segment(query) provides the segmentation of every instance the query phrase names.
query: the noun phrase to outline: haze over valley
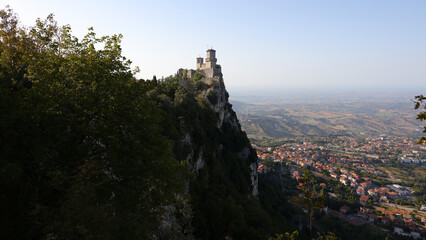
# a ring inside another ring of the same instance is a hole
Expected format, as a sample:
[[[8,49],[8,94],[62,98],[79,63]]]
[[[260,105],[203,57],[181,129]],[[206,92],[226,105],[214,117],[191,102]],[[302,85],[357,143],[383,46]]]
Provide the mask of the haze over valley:
[[[391,136],[420,137],[422,129],[416,117],[417,112],[411,99],[417,94],[413,91],[375,91],[357,90],[353,91],[345,90],[316,90],[271,90],[242,92],[231,88],[231,102],[238,115],[242,127],[247,133],[250,138],[275,138],[305,136],[336,136],[371,137],[384,135]]]

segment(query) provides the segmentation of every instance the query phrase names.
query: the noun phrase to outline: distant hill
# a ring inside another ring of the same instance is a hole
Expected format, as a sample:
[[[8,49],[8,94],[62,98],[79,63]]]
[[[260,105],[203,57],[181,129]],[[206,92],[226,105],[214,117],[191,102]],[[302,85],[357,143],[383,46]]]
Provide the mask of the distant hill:
[[[307,136],[321,136],[340,135],[358,137],[376,136],[380,135],[401,136],[409,136],[416,137],[421,136],[421,123],[416,120],[416,114],[409,102],[405,103],[398,102],[390,103],[368,101],[352,102],[317,102],[314,104],[308,104],[300,102],[293,104],[289,103],[275,104],[249,104],[235,100],[231,100],[234,109],[237,113],[242,127],[246,132],[250,138],[263,138],[261,137],[273,138]]]

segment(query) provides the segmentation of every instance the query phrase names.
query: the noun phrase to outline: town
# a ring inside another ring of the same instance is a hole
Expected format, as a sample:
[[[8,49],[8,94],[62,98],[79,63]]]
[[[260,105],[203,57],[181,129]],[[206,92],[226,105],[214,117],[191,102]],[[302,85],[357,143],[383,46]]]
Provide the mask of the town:
[[[302,178],[303,169],[310,170],[320,186],[330,199],[342,199],[338,204],[324,206],[324,212],[337,217],[344,221],[356,226],[369,223],[382,227],[387,231],[391,231],[396,234],[420,238],[426,231],[426,208],[424,200],[425,182],[414,177],[413,171],[418,171],[419,176],[425,176],[426,162],[426,146],[416,144],[416,139],[401,137],[383,137],[359,139],[339,136],[340,137],[324,137],[297,139],[286,138],[279,141],[279,145],[261,147],[254,145],[257,151],[259,164],[258,170],[259,174],[266,173],[271,170],[271,163],[280,163],[287,166],[286,170],[291,177],[300,182]],[[339,197],[341,190],[350,197],[345,198]]]

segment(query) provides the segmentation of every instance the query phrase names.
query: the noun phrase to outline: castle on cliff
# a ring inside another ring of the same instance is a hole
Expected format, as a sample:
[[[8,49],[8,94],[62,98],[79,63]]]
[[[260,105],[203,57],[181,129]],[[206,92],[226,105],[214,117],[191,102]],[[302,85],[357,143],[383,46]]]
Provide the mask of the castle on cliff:
[[[200,57],[196,59],[196,70],[190,69],[180,69],[178,70],[178,74],[183,74],[186,70],[187,78],[191,78],[193,74],[197,71],[198,71],[207,78],[220,77],[222,77],[221,66],[217,64],[216,53],[217,52],[213,49],[208,49],[206,54],[205,63],[204,62],[204,58]]]

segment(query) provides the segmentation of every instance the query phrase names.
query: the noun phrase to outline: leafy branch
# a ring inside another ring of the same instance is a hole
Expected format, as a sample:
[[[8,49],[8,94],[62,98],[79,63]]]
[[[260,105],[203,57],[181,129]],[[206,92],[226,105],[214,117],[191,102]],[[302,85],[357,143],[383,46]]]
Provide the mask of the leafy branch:
[[[414,100],[412,100],[415,104],[414,110],[415,109],[423,109],[423,111],[419,112],[416,119],[417,119],[421,121],[426,120],[426,105],[425,103],[426,97],[422,95],[418,95],[417,97],[416,95]],[[419,139],[417,143],[420,144],[426,144],[426,137],[423,137]],[[426,127],[424,127],[423,132],[424,133],[426,133]]]

